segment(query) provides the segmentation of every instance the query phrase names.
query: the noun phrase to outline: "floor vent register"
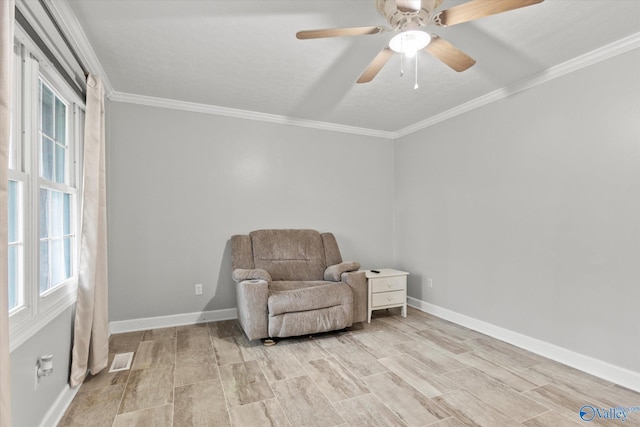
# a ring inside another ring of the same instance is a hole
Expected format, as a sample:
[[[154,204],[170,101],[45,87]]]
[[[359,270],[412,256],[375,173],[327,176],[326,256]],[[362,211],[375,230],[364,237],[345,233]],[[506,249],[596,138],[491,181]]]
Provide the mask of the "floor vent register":
[[[129,351],[128,353],[124,353],[116,354],[112,362],[109,372],[115,372],[122,371],[130,369],[134,353]]]

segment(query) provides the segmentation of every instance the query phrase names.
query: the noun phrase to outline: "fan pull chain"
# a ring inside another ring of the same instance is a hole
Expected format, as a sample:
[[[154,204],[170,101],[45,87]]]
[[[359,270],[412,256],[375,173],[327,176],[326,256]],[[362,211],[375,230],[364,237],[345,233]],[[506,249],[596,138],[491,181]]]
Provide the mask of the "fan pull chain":
[[[416,52],[415,59],[415,79],[414,90],[416,90],[419,88],[418,81],[418,56]]]

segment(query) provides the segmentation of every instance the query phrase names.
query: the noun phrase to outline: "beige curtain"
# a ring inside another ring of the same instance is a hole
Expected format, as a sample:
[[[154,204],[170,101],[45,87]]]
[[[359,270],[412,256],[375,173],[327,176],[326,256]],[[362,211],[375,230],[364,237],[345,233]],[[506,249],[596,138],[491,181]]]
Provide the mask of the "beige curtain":
[[[89,370],[94,375],[107,366],[108,354],[108,289],[107,266],[106,190],[105,145],[104,92],[101,80],[90,74],[87,79],[87,94],[85,120],[84,157],[84,170],[81,248],[80,256],[78,294],[75,317],[74,338],[70,384],[75,387],[83,382]]]
[[[8,159],[9,141],[11,132],[12,84],[15,0],[2,0],[0,4],[0,284],[0,346],[0,427],[11,427],[10,373],[8,298],[8,194]]]
[[[0,285],[0,423],[0,427],[11,427],[10,372],[8,300],[8,197],[8,160],[9,140],[11,132],[12,85],[14,24],[15,0],[1,0],[0,5]]]

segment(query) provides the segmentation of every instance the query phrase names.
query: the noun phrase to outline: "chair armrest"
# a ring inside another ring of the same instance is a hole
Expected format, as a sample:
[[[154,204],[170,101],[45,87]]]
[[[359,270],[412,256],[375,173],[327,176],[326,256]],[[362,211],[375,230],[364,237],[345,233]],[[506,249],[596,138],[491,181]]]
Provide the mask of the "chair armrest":
[[[324,273],[324,280],[329,281],[333,281],[337,282],[342,280],[341,277],[343,273],[348,272],[357,271],[360,267],[360,263],[353,261],[348,262],[344,262],[327,267]]]
[[[267,309],[268,297],[268,289],[269,283],[264,280],[243,280],[238,283],[236,287],[236,293],[238,309],[238,319],[245,333],[250,340],[259,339],[268,337],[268,313]]]
[[[366,321],[367,317],[367,302],[368,294],[366,274],[364,271],[358,271],[354,272],[348,272],[342,273],[341,277],[342,281],[352,288],[353,295],[353,323]]]
[[[267,283],[271,283],[272,279],[270,275],[266,270],[262,269],[246,269],[238,268],[233,270],[232,275],[232,279],[238,283],[247,280],[263,280],[267,282]]]

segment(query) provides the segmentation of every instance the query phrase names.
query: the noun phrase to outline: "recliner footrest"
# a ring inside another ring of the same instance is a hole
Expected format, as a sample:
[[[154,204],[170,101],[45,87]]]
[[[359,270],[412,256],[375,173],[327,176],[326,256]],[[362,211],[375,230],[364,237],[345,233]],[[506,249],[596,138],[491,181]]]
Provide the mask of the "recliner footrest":
[[[328,283],[314,286],[288,290],[277,291],[270,291],[268,299],[268,308],[269,316],[271,317],[287,313],[308,311],[326,308],[341,305],[348,301],[352,301],[353,297],[350,287],[341,282],[326,282]]]

